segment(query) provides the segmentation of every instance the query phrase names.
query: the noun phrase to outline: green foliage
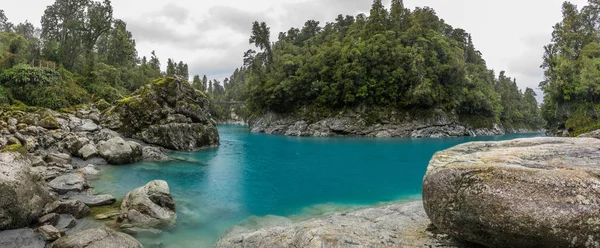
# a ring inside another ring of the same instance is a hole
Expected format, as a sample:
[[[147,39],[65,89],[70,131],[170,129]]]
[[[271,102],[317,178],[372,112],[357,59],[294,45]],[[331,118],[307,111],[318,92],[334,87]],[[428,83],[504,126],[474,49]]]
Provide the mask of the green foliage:
[[[3,152],[15,152],[19,153],[23,155],[27,154],[28,152],[26,148],[20,144],[12,144],[14,145],[9,145],[3,148],[2,151]]]
[[[600,39],[598,35],[598,30],[600,11],[597,1],[591,1],[580,10],[573,4],[565,2],[562,7],[563,20],[555,25],[552,35],[552,42],[545,47],[544,61],[542,66],[545,70],[545,81],[540,84],[545,93],[544,103],[542,109],[543,116],[547,122],[547,128],[552,131],[556,131],[566,129],[570,131],[573,136],[600,128],[600,120],[598,114],[598,104],[600,100]]]
[[[456,29],[442,21],[431,8],[418,8],[413,11],[407,10],[401,0],[394,0],[390,11],[386,10],[380,0],[374,0],[369,16],[338,16],[335,22],[319,26],[319,22],[308,20],[301,29],[295,28],[279,34],[278,41],[272,43],[269,39],[269,27],[264,23],[254,22],[250,40],[260,51],[251,50],[245,53],[244,60],[245,67],[236,71],[236,80],[229,79],[225,88],[225,94],[221,94],[213,85],[209,85],[209,92],[216,96],[224,95],[225,99],[234,95],[238,99],[247,99],[248,107],[255,113],[267,110],[287,114],[295,113],[299,109],[309,107],[323,110],[327,113],[342,109],[373,108],[391,109],[397,112],[409,112],[414,109],[425,110],[441,109],[467,118],[471,116],[488,119],[483,125],[502,122],[517,126],[526,124],[539,125],[537,102],[525,102],[525,96],[511,79],[508,84],[503,73],[497,80],[492,70],[488,69],[479,51],[475,49],[470,35],[462,29]],[[236,82],[240,74],[244,74],[242,83]],[[229,86],[233,80],[233,87]]]

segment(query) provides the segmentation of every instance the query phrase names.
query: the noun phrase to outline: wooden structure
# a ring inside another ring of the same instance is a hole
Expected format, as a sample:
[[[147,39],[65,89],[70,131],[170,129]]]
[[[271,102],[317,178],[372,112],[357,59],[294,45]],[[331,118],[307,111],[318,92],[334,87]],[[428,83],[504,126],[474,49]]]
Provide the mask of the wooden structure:
[[[30,64],[32,67],[47,68],[54,70],[56,70],[56,63],[51,61],[41,60],[40,60],[34,59],[36,60],[32,60],[32,61]]]

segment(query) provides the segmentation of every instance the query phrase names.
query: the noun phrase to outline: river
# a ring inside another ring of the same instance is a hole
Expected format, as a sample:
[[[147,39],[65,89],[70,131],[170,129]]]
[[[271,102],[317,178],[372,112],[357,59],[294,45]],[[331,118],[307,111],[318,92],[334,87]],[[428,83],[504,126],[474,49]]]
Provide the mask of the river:
[[[420,198],[422,180],[429,160],[435,152],[464,142],[500,140],[541,136],[543,134],[512,134],[499,136],[428,139],[335,138],[291,137],[250,133],[246,126],[218,126],[221,139],[221,147],[192,153],[176,153],[171,156],[187,160],[174,162],[142,162],[126,166],[110,166],[103,170],[98,179],[92,182],[97,192],[111,194],[120,198],[129,191],[157,179],[167,181],[175,200],[178,214],[177,225],[174,229],[157,236],[138,238],[145,246],[162,243],[164,247],[210,247],[229,229],[237,225],[252,227],[285,220],[274,216],[285,216],[289,219],[296,220],[347,209],[387,202]]]

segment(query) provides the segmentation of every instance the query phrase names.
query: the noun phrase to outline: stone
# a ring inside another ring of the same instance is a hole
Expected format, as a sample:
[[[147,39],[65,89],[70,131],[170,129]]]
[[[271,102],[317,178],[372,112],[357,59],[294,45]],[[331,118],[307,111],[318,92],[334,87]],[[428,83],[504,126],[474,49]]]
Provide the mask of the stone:
[[[108,129],[101,129],[101,130],[91,135],[91,140],[95,142],[95,143],[99,143],[101,141],[105,141],[109,140],[113,138],[121,137],[118,133],[112,130]]]
[[[132,235],[138,237],[142,236],[147,237],[155,237],[161,234],[162,234],[163,231],[158,229],[152,228],[144,228],[132,227],[128,227],[126,228],[122,228],[121,231],[130,235]]]
[[[86,204],[87,206],[92,207],[102,206],[106,205],[110,205],[116,202],[116,198],[114,196],[106,194],[102,195],[91,195],[87,194],[83,193],[85,194],[79,194],[71,196],[70,199],[77,200],[78,200]]]
[[[142,159],[145,161],[167,161],[170,159],[169,158],[160,148],[151,146],[145,146],[147,147],[143,147],[143,152]]]
[[[267,227],[255,230],[238,227],[231,228],[228,234],[216,243],[215,248],[233,248],[256,247],[282,248],[291,247],[322,247],[326,248],[343,247],[471,247],[478,247],[451,238],[430,227],[430,223],[420,201],[363,209],[350,212],[336,213],[330,216],[315,218],[295,223],[283,217],[265,217],[257,220]]]
[[[78,169],[77,172],[82,174],[85,175],[91,176],[93,175],[97,175],[99,172],[95,167],[94,165],[90,164],[86,166],[86,167]]]
[[[129,235],[111,230],[106,228],[94,228],[92,229],[88,229],[64,236],[53,243],[49,248],[142,248],[143,246],[139,242]]]
[[[38,223],[44,225],[56,225],[58,222],[60,217],[59,214],[54,213],[50,213],[43,216],[38,219]]]
[[[593,138],[600,139],[600,130],[597,130],[593,131],[589,133],[582,134],[579,136],[577,137],[586,138]]]
[[[66,135],[66,137],[62,140],[62,144],[63,142],[65,148],[69,151],[71,155],[75,155],[73,156],[79,155],[78,151],[91,142],[86,138],[78,136],[74,133],[70,133]]]
[[[105,159],[110,163],[116,165],[132,163],[140,160],[142,156],[142,148],[140,144],[132,141],[126,141],[121,138],[117,137],[106,141],[99,142],[97,148],[100,156]]]
[[[499,142],[476,142],[464,144],[436,153],[429,164],[423,183],[423,198],[425,210],[434,225],[441,231],[457,238],[490,247],[600,247],[600,219],[597,214],[600,210],[600,166],[600,140],[588,138],[534,138]]]
[[[14,229],[26,227],[44,214],[43,209],[46,204],[51,203],[54,199],[36,174],[31,172],[31,168],[30,161],[23,157],[21,154],[12,152],[4,152],[0,154],[0,230]]]
[[[89,119],[82,119],[80,124],[74,127],[73,130],[73,131],[78,132],[92,132],[96,131],[100,129],[98,125],[93,121]]]
[[[77,225],[77,223],[76,218],[69,214],[60,214],[59,216],[59,220],[55,227],[62,232],[66,232]]]
[[[50,166],[43,166],[33,167],[32,169],[32,173],[39,176],[45,181],[52,180],[60,176],[70,172],[71,171],[67,168],[57,166],[53,166],[56,164],[54,163]]]
[[[48,185],[59,194],[65,194],[70,191],[80,192],[89,187],[86,179],[84,175],[80,173],[73,173],[64,175],[58,177],[49,182]]]
[[[72,158],[69,154],[63,153],[49,153],[46,158],[46,162],[52,162],[62,164],[70,164],[72,160]]]
[[[102,214],[98,214],[94,216],[95,219],[100,220],[104,220],[111,219],[117,217],[120,213],[117,211],[113,211],[115,212],[111,212]]]
[[[37,232],[41,234],[45,241],[53,241],[58,239],[62,236],[60,231],[53,226],[51,225],[44,225],[36,229]]]
[[[78,200],[67,200],[65,201],[55,201],[54,203],[50,204],[45,208],[46,213],[68,214],[73,216],[78,219],[84,218],[90,214],[90,209],[87,205],[82,202]]]
[[[7,141],[7,144],[5,145],[22,145],[21,141],[18,138],[14,137],[9,137]]]
[[[87,160],[93,157],[98,155],[98,151],[95,145],[94,145],[90,143],[84,146],[77,152],[78,156],[79,156],[85,160]]]
[[[51,116],[48,116],[44,118],[37,123],[40,127],[52,130],[55,129],[60,129],[61,127],[61,126],[57,119]]]
[[[155,180],[139,188],[133,190],[125,195],[121,207],[121,211],[120,222],[126,221],[128,223],[136,227],[145,228],[157,228],[168,229],[174,226],[177,216],[174,202],[172,198],[168,184],[164,181],[159,180]]]
[[[46,244],[42,236],[37,233],[32,229],[28,228],[21,229],[16,229],[12,230],[0,231],[0,247],[5,248],[44,248]]]
[[[8,119],[8,125],[16,125],[18,124],[18,120],[16,118],[12,118],[12,117]]]
[[[114,107],[108,109],[103,112],[102,125],[118,131],[128,137],[138,139],[147,143],[175,150],[194,150],[206,147],[219,146],[219,137],[214,120],[210,116],[208,99],[202,92],[195,90],[187,81],[176,78],[169,77],[160,79],[143,87],[128,97],[120,100]]]

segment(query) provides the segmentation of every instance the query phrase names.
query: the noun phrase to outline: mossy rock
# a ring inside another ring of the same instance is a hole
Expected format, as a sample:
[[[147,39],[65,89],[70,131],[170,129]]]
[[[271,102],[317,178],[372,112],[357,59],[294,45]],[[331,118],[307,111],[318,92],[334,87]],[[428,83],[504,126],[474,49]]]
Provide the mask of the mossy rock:
[[[27,148],[23,146],[20,144],[13,144],[6,146],[3,150],[2,148],[2,152],[16,152],[22,155],[24,155],[28,153]]]
[[[101,99],[95,103],[96,108],[97,108],[101,111],[103,111],[111,107],[111,104],[110,104],[106,101],[103,99]]]
[[[46,116],[46,117],[39,121],[38,124],[40,126],[47,129],[58,129],[60,128],[60,124],[56,118],[52,116]]]

